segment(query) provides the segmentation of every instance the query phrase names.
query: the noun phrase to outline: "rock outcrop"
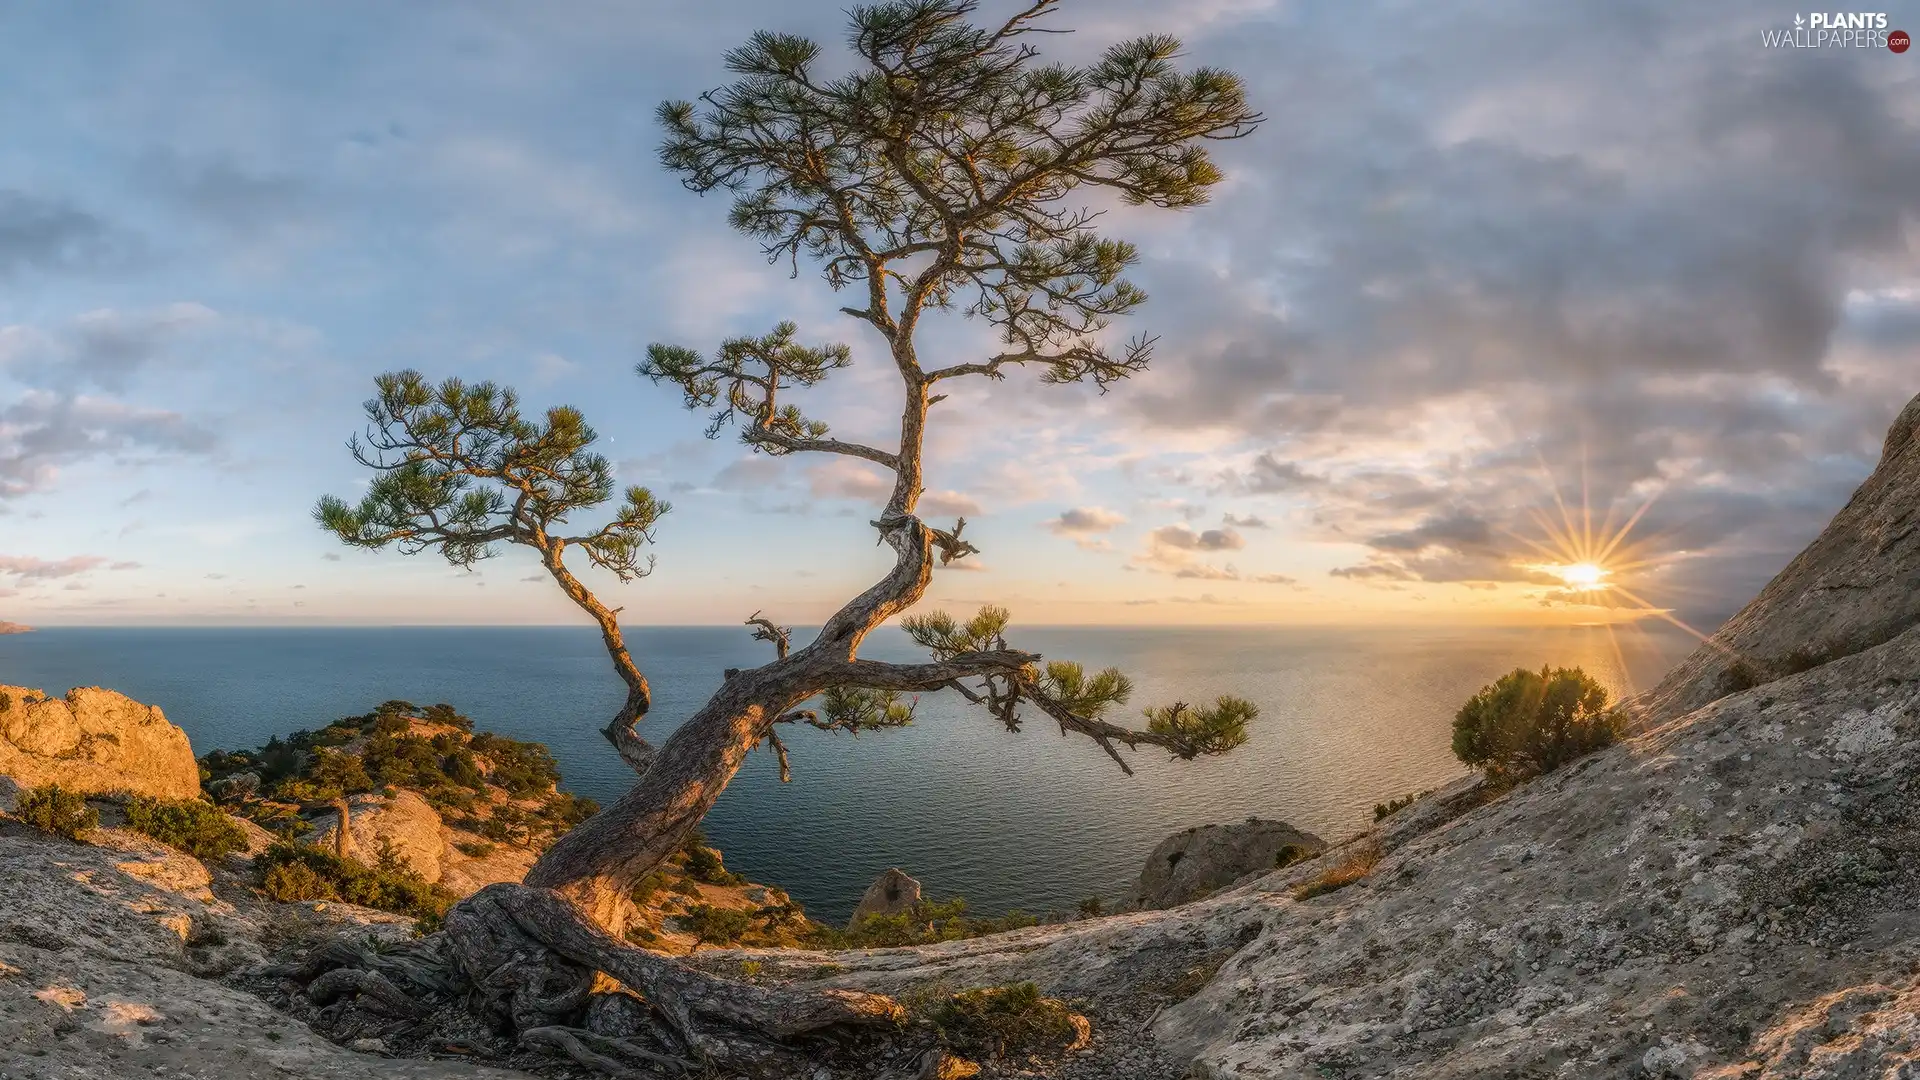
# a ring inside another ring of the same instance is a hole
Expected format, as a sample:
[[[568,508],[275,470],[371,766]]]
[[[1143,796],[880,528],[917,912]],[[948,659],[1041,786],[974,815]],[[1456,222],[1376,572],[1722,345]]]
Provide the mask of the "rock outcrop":
[[[889,868],[877,877],[864,893],[849,920],[849,927],[873,916],[897,914],[909,910],[922,899],[922,883],[897,868]]]
[[[0,685],[0,773],[24,788],[57,781],[65,788],[91,794],[121,792],[176,799],[197,797],[200,789],[198,767],[184,731],[168,722],[159,708],[142,704],[112,691],[96,688],[73,688],[64,699],[50,698],[37,689]]]
[[[1920,622],[1920,396],[1900,413],[1886,437],[1878,467],[1819,537],[1766,586],[1764,590],[1649,692],[1632,703],[1644,729],[1675,718],[1725,696],[1854,654],[1887,641]]]
[[[1252,875],[1260,875],[1320,853],[1328,846],[1321,838],[1276,820],[1249,818],[1245,822],[1195,827],[1169,837],[1156,846],[1145,862],[1134,894],[1142,908],[1165,908],[1194,900]]]
[[[446,829],[439,814],[423,797],[413,791],[401,789],[388,796],[365,794],[349,797],[349,856],[370,865],[386,852],[431,883],[441,880],[443,858],[447,848]],[[337,847],[338,815],[327,814],[308,840],[331,851]]]
[[[349,846],[353,859],[373,865],[385,850],[429,882],[442,884],[458,895],[467,896],[491,883],[520,881],[538,856],[529,849],[487,841],[479,835],[450,827],[426,799],[411,790],[397,789],[389,796],[366,794],[352,796],[349,800]],[[328,812],[308,839],[330,850],[334,848],[338,817]]]

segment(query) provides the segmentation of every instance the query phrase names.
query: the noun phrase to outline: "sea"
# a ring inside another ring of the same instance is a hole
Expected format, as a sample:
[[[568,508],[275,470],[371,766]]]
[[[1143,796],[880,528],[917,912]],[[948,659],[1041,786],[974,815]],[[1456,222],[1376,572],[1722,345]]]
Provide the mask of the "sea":
[[[1375,804],[1464,776],[1449,747],[1452,715],[1477,689],[1516,667],[1580,666],[1621,695],[1650,686],[1694,644],[1678,630],[1592,626],[1506,628],[1154,627],[1030,628],[1016,644],[1049,657],[1123,669],[1137,687],[1123,722],[1147,705],[1238,694],[1261,708],[1248,743],[1227,756],[1185,762],[1143,746],[1127,777],[1096,746],[1035,717],[1014,733],[949,691],[920,699],[912,727],[851,737],[797,727],[789,733],[793,780],[783,784],[771,753],[754,752],[702,826],[731,869],[786,890],[817,917],[844,921],[871,880],[890,866],[907,871],[935,898],[964,897],[976,914],[1069,912],[1091,897],[1111,906],[1130,897],[1144,859],[1162,838],[1191,826],[1273,817],[1335,840],[1366,828]],[[629,787],[630,775],[598,732],[624,696],[595,632],[587,627],[248,627],[242,628],[53,628],[0,637],[0,682],[60,693],[73,686],[104,686],[160,708],[188,733],[196,753],[247,746],[370,710],[387,699],[453,704],[481,729],[545,743],[559,760],[566,788],[608,804]],[[765,662],[769,648],[737,627],[639,627],[627,639],[656,693],[646,732],[660,741],[719,685],[724,669]],[[918,659],[902,633],[883,628],[862,651],[874,659]]]

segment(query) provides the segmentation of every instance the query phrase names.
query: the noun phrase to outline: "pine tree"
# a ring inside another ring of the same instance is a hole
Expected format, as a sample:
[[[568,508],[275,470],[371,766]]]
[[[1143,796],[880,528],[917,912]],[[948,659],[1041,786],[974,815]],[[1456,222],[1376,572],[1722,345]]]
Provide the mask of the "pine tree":
[[[465,567],[509,544],[531,547],[563,591],[595,620],[629,695],[605,732],[640,778],[629,794],[561,839],[539,860],[525,883],[561,894],[601,927],[619,933],[633,886],[678,849],[754,747],[770,747],[787,773],[782,727],[799,724],[837,733],[897,727],[913,717],[902,695],[955,691],[1013,730],[1034,714],[1094,741],[1128,772],[1125,749],[1155,746],[1183,758],[1222,753],[1242,743],[1256,707],[1237,697],[1148,709],[1140,728],[1108,719],[1133,690],[1124,674],[1041,657],[1009,645],[1010,613],[993,606],[963,618],[935,611],[901,623],[930,659],[905,665],[861,658],[864,637],[921,601],[934,567],[977,554],[961,518],[945,529],[920,518],[926,432],[950,384],[1033,371],[1043,383],[1089,383],[1104,391],[1150,364],[1155,340],[1140,336],[1113,347],[1102,332],[1147,299],[1123,274],[1138,258],[1131,244],[1102,235],[1087,197],[1102,191],[1129,204],[1175,210],[1199,207],[1222,177],[1206,144],[1247,135],[1260,123],[1235,75],[1208,67],[1181,71],[1175,39],[1152,35],[1114,46],[1088,66],[1041,62],[1036,40],[1058,0],[1038,0],[999,25],[975,25],[972,0],[896,0],[851,11],[852,71],[836,77],[821,72],[822,48],[804,37],[760,32],[725,57],[733,81],[694,100],[663,103],[661,162],[692,191],[731,196],[730,222],[777,264],[818,266],[899,377],[899,437],[882,446],[844,440],[792,398],[854,362],[849,344],[804,344],[786,321],[764,336],[729,339],[712,352],[655,343],[637,367],[641,377],[675,388],[715,438],[731,428],[756,453],[852,456],[892,473],[892,490],[871,524],[895,556],[891,570],[836,611],[804,646],[758,611],[746,621],[775,654],[764,666],[731,672],[712,698],[657,748],[640,733],[650,702],[648,683],[623,641],[617,616],[567,568],[570,551],[628,582],[654,569],[646,548],[670,507],[644,488],[628,488],[606,525],[569,534],[570,521],[613,501],[613,473],[579,411],[555,407],[541,421],[524,418],[512,390],[404,372],[381,376],[354,454],[376,477],[358,506],[323,498],[316,517],[349,545],[435,553]],[[498,936],[505,917],[557,950],[567,916],[530,890],[481,893],[448,919]],[[918,351],[929,317],[955,313],[984,321],[998,331],[1000,349],[975,361],[933,368]],[[757,1006],[727,1005],[730,1025],[769,1032],[777,1002],[758,987]],[[858,994],[818,1013],[822,1025],[893,1014]],[[732,1044],[684,1030],[679,1037],[716,1059]],[[615,973],[629,982],[639,961],[627,957]]]

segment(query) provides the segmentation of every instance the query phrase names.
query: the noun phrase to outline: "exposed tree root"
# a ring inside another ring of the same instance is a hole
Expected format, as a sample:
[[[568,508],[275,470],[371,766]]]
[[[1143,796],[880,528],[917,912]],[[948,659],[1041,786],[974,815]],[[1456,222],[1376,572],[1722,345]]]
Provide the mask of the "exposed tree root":
[[[447,916],[447,934],[459,964],[473,984],[476,1005],[497,1022],[540,1044],[601,1069],[600,1058],[634,1076],[697,1061],[746,1077],[792,1077],[806,1040],[836,1039],[865,1028],[899,1026],[906,1014],[890,997],[844,990],[753,985],[728,981],[620,942],[591,924],[566,900],[549,890],[497,883],[462,901]],[[605,973],[634,995],[595,993],[598,973]],[[666,1049],[653,1051],[635,1040],[648,1036]],[[615,997],[639,1007],[599,1001]],[[641,1063],[628,1067],[621,1056]]]
[[[697,1071],[700,1066],[689,1060],[648,1050],[632,1040],[609,1037],[586,1030],[553,1026],[525,1031],[519,1036],[522,1044],[548,1047],[560,1051],[579,1064],[601,1071],[618,1080],[658,1080],[662,1077],[678,1077]],[[643,1066],[635,1069],[621,1058],[637,1059]]]
[[[350,992],[358,995],[357,1003],[370,1011],[393,1017],[423,1017],[429,1010],[419,1000],[403,991],[378,971],[340,968],[321,974],[307,986],[309,1001],[322,1006],[329,1005]]]

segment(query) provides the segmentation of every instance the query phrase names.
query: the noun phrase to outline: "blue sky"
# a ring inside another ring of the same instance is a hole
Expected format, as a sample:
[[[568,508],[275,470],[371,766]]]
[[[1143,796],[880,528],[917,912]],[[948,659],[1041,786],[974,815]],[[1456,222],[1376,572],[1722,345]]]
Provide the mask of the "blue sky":
[[[1813,534],[1871,467],[1885,425],[1920,385],[1920,60],[1879,51],[1763,51],[1760,31],[1788,17],[1742,5],[1204,3],[1069,3],[1047,49],[1071,60],[1138,32],[1179,33],[1194,60],[1241,71],[1268,125],[1217,154],[1230,179],[1210,205],[1190,214],[1114,213],[1111,231],[1140,244],[1148,306],[1116,330],[1161,335],[1156,369],[1106,396],[1019,379],[965,390],[936,415],[928,516],[966,515],[981,556],[935,580],[934,603],[1005,602],[1030,623],[1599,618],[1619,599],[1570,595],[1542,566],[1564,500],[1620,522],[1652,501],[1632,536],[1644,566],[1617,566],[1615,581],[1660,606],[1708,622],[1741,603]],[[850,434],[885,438],[891,375],[819,277],[769,266],[724,224],[725,204],[686,192],[655,163],[654,105],[722,82],[720,54],[760,27],[840,40],[839,5],[731,1],[700,4],[17,3],[0,12],[0,87],[10,115],[0,153],[0,618],[36,624],[211,621],[578,622],[521,550],[463,574],[430,559],[340,550],[307,517],[319,494],[352,495],[363,480],[343,449],[376,373],[401,367],[514,384],[530,404],[579,404],[627,481],[648,484],[676,504],[660,530],[658,574],[632,587],[597,581],[636,623],[735,622],[757,608],[795,624],[817,619],[886,565],[868,527],[877,477],[848,462],[755,459],[631,371],[651,340],[705,347],[792,317],[808,339],[850,341],[857,364],[820,391],[811,410]],[[966,360],[991,346],[983,329],[956,319],[931,325],[922,352]]]

